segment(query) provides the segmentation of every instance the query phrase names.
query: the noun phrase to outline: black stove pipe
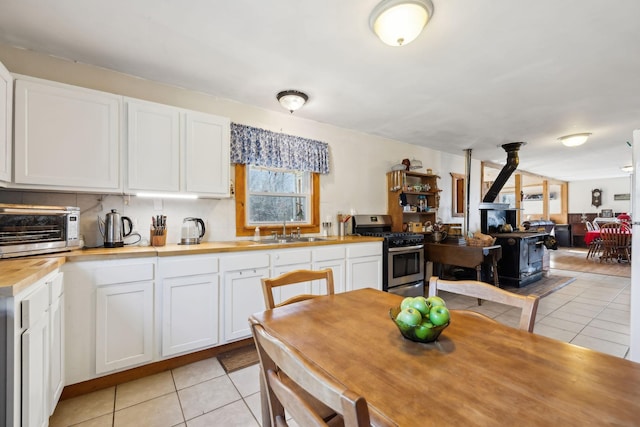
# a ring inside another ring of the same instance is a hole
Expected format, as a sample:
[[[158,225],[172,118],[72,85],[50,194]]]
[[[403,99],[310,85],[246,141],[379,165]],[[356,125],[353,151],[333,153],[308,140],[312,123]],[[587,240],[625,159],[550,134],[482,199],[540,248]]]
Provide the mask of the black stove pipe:
[[[519,163],[518,152],[521,146],[526,143],[522,142],[512,142],[514,143],[503,144],[502,147],[507,153],[507,160],[506,164],[498,175],[483,199],[483,203],[493,203],[497,197],[500,191],[511,175],[516,169]]]

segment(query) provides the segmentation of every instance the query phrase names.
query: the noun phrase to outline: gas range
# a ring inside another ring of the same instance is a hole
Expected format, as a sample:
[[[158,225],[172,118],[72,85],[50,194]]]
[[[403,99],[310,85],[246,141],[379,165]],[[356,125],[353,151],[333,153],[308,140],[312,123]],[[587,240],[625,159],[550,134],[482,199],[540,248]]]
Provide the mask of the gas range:
[[[376,237],[380,237],[385,239],[385,242],[389,248],[401,247],[405,247],[419,245],[424,243],[424,234],[405,232],[362,232],[361,235],[365,236]]]

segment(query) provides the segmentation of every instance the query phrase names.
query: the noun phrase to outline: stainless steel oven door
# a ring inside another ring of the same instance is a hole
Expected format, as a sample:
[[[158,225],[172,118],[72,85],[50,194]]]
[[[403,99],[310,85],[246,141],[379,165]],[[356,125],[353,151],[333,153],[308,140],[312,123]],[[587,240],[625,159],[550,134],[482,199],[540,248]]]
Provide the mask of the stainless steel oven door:
[[[404,247],[389,248],[387,261],[388,265],[387,288],[389,291],[394,287],[424,280],[424,245],[419,245]]]

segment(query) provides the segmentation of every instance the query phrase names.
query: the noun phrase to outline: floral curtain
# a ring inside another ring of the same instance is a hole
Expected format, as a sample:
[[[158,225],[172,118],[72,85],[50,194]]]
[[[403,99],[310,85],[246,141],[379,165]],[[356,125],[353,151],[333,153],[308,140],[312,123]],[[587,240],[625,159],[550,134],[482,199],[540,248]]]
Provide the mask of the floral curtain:
[[[329,164],[328,143],[266,130],[249,126],[231,123],[231,163],[249,164],[258,166],[271,167],[312,172],[324,174],[329,174]]]

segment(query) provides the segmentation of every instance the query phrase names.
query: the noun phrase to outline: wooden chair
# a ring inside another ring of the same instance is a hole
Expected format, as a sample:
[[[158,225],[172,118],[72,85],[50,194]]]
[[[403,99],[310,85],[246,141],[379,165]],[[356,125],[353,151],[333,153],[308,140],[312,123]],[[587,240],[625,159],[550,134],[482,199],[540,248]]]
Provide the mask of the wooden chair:
[[[631,261],[630,251],[631,241],[631,230],[626,224],[620,223],[607,223],[602,226],[600,230],[601,240],[602,238],[603,253],[600,259],[602,261],[607,261],[611,260],[619,262],[622,261]]]
[[[600,237],[596,237],[590,242],[588,250],[586,257],[587,259],[598,256],[602,251],[602,238]]]
[[[527,296],[515,294],[480,281],[468,280],[452,281],[439,279],[438,277],[434,276],[429,279],[429,296],[437,295],[439,290],[464,295],[494,302],[513,306],[521,309],[521,315],[519,325],[519,329],[525,330],[529,332],[533,332],[536,314],[539,301],[539,297],[534,295],[527,295]]]
[[[275,303],[273,289],[278,287],[306,282],[310,282],[314,280],[324,280],[326,283],[326,291],[325,295],[330,295],[334,294],[334,290],[333,273],[331,269],[325,269],[323,270],[296,270],[286,273],[275,278],[262,279],[262,285],[266,309],[272,309],[284,305],[316,297],[319,295],[303,294],[296,295],[278,304]]]
[[[296,421],[297,425],[314,427],[340,425],[347,427],[370,426],[370,420],[368,406],[366,400],[332,378],[316,366],[308,363],[300,353],[266,332],[262,326],[254,323],[252,329],[261,364],[266,393],[267,401],[272,426],[287,426],[285,411]],[[307,396],[300,393],[301,389],[336,412],[332,418],[326,419],[309,405]]]

